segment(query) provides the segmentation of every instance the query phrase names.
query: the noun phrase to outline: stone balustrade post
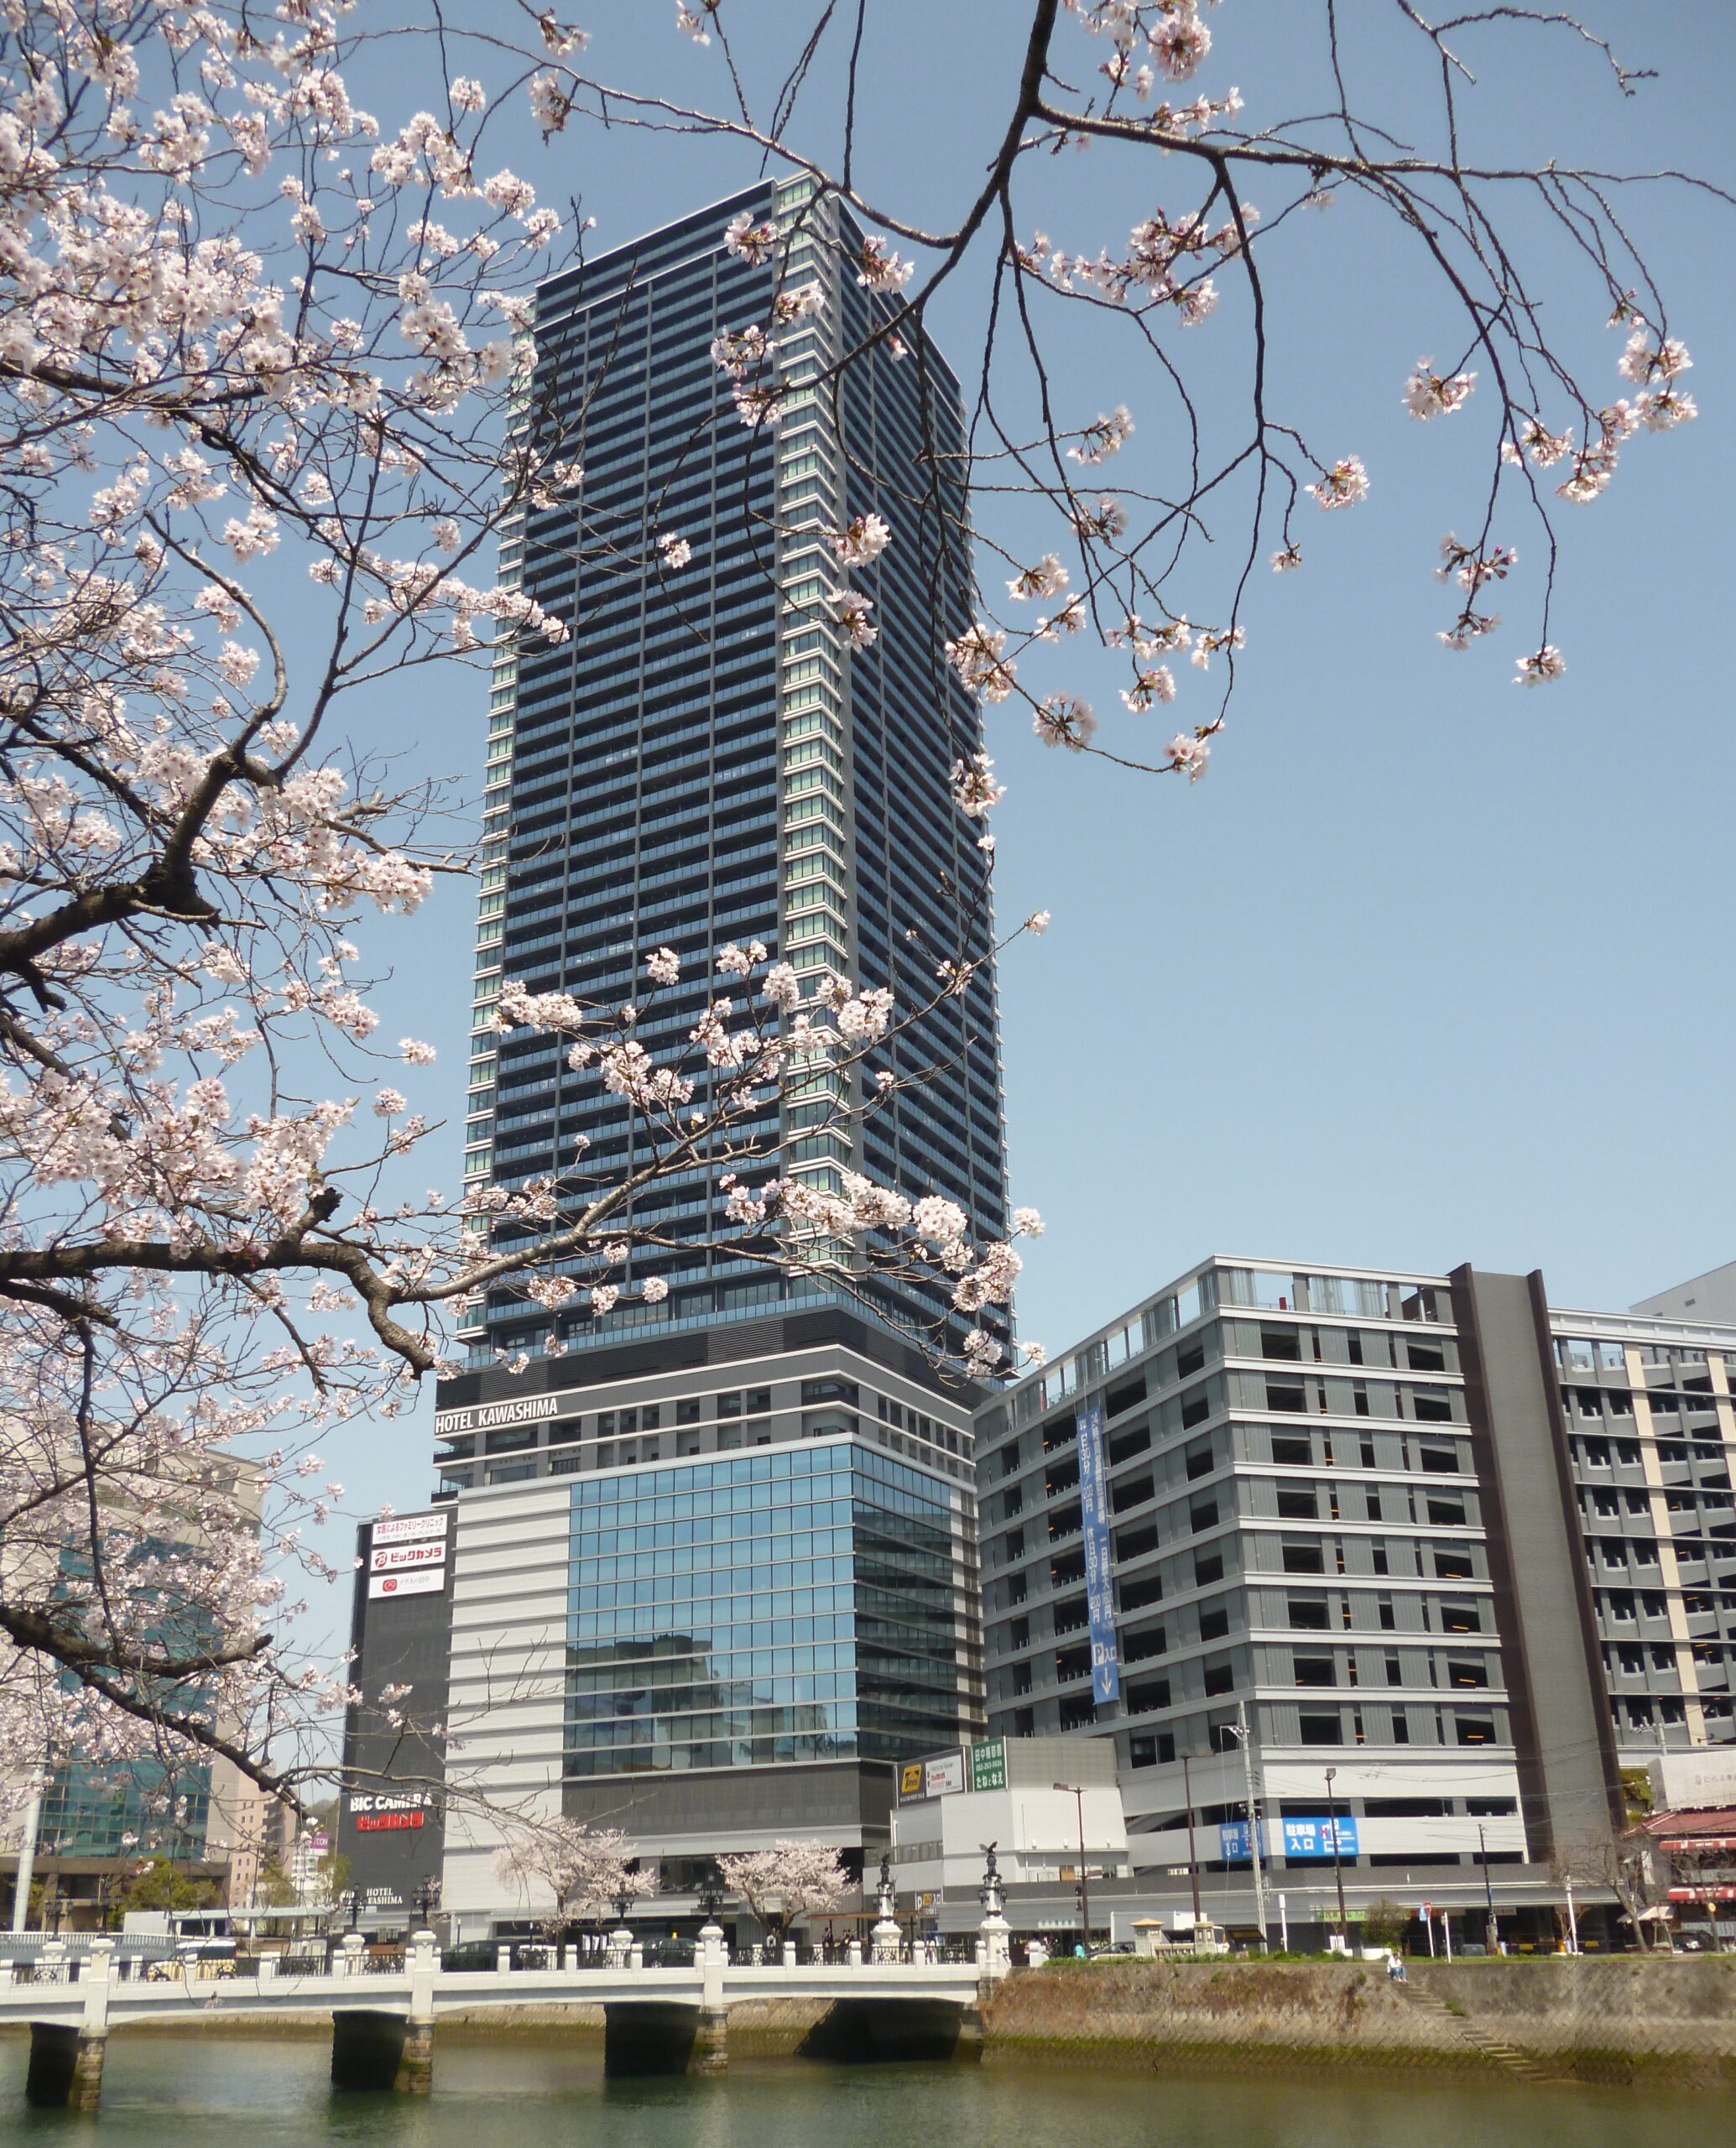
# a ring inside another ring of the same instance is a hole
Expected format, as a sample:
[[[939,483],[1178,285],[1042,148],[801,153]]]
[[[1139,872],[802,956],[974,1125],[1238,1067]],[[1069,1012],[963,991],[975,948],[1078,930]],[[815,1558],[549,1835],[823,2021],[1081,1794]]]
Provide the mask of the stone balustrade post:
[[[852,1936],[847,1943],[846,1953],[847,1965],[852,1968],[859,1968],[863,1963],[863,1946],[860,1937]]]
[[[1027,1959],[1029,1966],[1033,1968],[1039,1968],[1045,1965],[1049,1958],[1047,1943],[1040,1937],[1034,1937],[1027,1943]]]
[[[512,1951],[509,1944],[498,1947],[496,1965],[498,1973],[507,1974],[512,1971]]]
[[[785,1937],[782,1942],[781,1953],[781,1965],[786,1970],[794,1970],[797,1966],[797,1945],[793,1938]]]
[[[363,1974],[363,1936],[358,1932],[350,1932],[343,1935],[341,1974],[348,1979],[357,1978]]]

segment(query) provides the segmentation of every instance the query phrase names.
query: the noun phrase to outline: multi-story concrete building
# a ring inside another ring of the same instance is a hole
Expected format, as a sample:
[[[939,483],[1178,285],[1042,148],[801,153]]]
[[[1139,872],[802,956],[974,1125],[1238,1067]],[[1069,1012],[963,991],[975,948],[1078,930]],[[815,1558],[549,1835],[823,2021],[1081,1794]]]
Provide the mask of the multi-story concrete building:
[[[862,233],[800,181],[754,187],[544,286],[524,424],[582,480],[508,534],[503,573],[573,628],[565,647],[507,649],[496,662],[490,723],[466,1180],[508,1189],[571,1162],[576,1135],[604,1176],[639,1155],[626,1108],[567,1064],[558,1039],[493,1027],[503,979],[609,1004],[641,997],[647,952],[674,947],[686,978],[645,1008],[636,1034],[654,1053],[680,1047],[706,1002],[717,947],[757,940],[807,980],[833,972],[891,992],[905,1019],[867,1071],[922,1077],[842,1134],[832,1129],[838,1073],[822,1073],[754,1130],[785,1171],[836,1188],[843,1167],[957,1202],[979,1240],[1008,1229],[988,859],[951,797],[950,769],[982,746],[980,713],[942,653],[970,619],[958,461],[965,435],[957,382],[925,336],[860,355],[889,305],[861,280]],[[887,1842],[892,1760],[981,1730],[970,1407],[976,1396],[938,1382],[912,1331],[957,1344],[962,1325],[943,1285],[772,1270],[738,1255],[718,1167],[662,1179],[633,1210],[662,1238],[609,1315],[548,1314],[502,1290],[468,1316],[468,1369],[440,1385],[437,1501],[451,1504],[449,1719],[467,1724],[464,1765],[503,1811],[609,1818],[675,1870],[741,1843],[806,1831],[873,1858]],[[710,347],[722,333],[764,326],[783,400],[776,425],[744,426]],[[890,526],[891,544],[849,578],[873,603],[878,639],[854,650],[827,599],[843,579],[832,539],[870,511]],[[450,1905],[493,1901],[493,1822],[460,1821],[456,1794],[442,1827]],[[364,1671],[380,1683],[430,1602],[362,1594],[357,1608]],[[776,230],[775,258],[751,263],[726,237],[743,216]],[[963,990],[936,1002],[937,961],[972,964]],[[818,295],[780,326],[771,303],[778,288]],[[691,560],[670,569],[657,539],[691,545]],[[630,1287],[652,1275],[669,1286],[656,1305]]]
[[[1731,1739],[1728,1666],[1736,1640],[1736,1519],[1730,1509],[1732,1329],[1550,1311],[1540,1281],[1461,1269],[1446,1277],[1212,1259],[978,1411],[977,1422],[991,1733],[1097,1730],[1117,1744],[1136,1874],[1174,1895],[1191,1808],[1207,1865],[1241,1879],[1233,1913],[1253,1912],[1245,1817],[1250,1788],[1264,1811],[1270,1885],[1321,1911],[1333,1891],[1332,1824],[1351,1899],[1384,1892],[1468,1906],[1499,1879],[1506,1900],[1544,1902],[1576,1855],[1585,1870],[1624,1820],[1620,1770],[1653,1742]]]

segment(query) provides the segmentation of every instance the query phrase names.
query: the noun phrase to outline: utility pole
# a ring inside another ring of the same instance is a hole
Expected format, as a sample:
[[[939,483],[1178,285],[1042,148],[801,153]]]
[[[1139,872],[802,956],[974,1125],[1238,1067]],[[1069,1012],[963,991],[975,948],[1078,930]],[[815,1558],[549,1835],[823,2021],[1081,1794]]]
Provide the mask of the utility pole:
[[[1569,1929],[1568,1952],[1575,1956],[1580,1952],[1577,1932],[1577,1917],[1573,1894],[1573,1883],[1571,1870],[1565,1870],[1564,1876],[1567,1914]]]
[[[1333,1786],[1337,1770],[1332,1766],[1325,1770],[1328,1808],[1329,1827],[1332,1838],[1333,1864],[1337,1894],[1341,1945],[1348,1948],[1348,1917],[1345,1904],[1335,1797]]]
[[[1259,1813],[1255,1789],[1255,1770],[1245,1701],[1238,1701],[1237,1734],[1243,1751],[1257,1923],[1263,1948],[1269,1948]]]
[[[1053,1785],[1055,1790],[1075,1795],[1078,1817],[1079,1851],[1079,1887],[1081,1903],[1084,1958],[1089,1960],[1091,1932],[1084,1825],[1082,1812],[1082,1787],[1057,1782]]]
[[[1190,1756],[1183,1754],[1184,1781],[1189,1853],[1189,1873],[1196,1937],[1202,1919],[1199,1874],[1195,1838],[1195,1817],[1191,1786]]]
[[[1493,1952],[1499,1952],[1499,1937],[1488,1859],[1485,1829],[1480,1822],[1478,1826],[1479,1859],[1483,1869],[1488,1925],[1486,1943]]]

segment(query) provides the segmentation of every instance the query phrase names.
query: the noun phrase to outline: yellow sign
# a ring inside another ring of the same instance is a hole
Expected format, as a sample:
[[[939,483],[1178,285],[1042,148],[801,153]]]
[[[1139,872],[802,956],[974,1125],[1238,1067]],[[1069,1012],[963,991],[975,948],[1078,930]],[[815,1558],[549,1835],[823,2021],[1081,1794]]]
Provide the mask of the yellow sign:
[[[901,1771],[900,1792],[902,1796],[920,1796],[923,1788],[924,1768],[920,1761],[904,1765]]]

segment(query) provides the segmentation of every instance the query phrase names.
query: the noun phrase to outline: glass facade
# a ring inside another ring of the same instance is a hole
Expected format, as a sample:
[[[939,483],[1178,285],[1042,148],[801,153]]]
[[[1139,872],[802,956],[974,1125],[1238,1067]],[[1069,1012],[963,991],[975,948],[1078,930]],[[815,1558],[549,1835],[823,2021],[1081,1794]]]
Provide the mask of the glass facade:
[[[209,1807],[210,1769],[202,1766],[182,1767],[172,1774],[159,1763],[143,1760],[112,1767],[77,1761],[55,1770],[44,1791],[38,1842],[43,1854],[68,1858],[164,1855],[176,1860],[199,1860],[205,1853]]]
[[[931,1478],[853,1441],[832,1441],[579,1481],[572,1490],[566,1771],[570,1777],[856,1757],[893,1760],[957,1736],[959,1681],[947,1495]]]

